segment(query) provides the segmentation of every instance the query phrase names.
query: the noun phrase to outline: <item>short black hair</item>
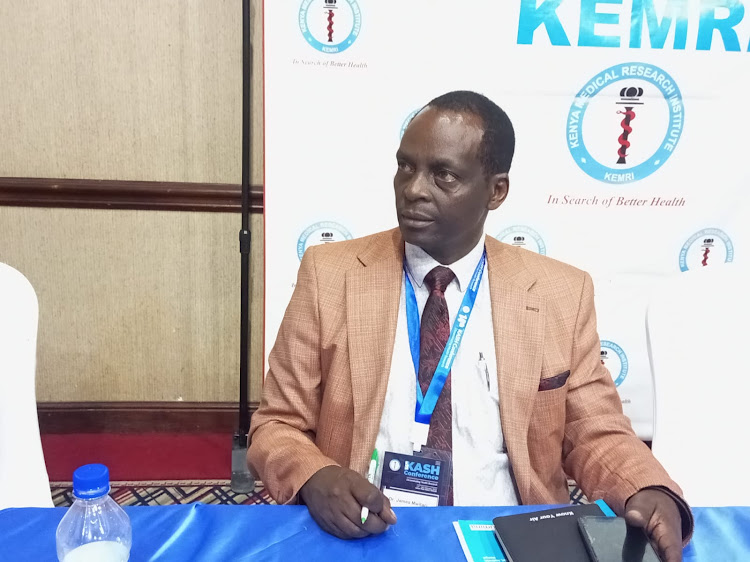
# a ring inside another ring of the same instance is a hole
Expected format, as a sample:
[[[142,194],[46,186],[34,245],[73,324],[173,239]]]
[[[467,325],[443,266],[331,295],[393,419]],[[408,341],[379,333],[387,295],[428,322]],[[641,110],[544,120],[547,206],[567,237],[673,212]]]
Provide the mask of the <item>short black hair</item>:
[[[515,138],[513,126],[506,112],[484,95],[471,91],[452,91],[435,98],[425,106],[462,113],[472,113],[483,121],[484,131],[479,150],[479,158],[485,174],[489,176],[500,173],[507,173],[510,169],[515,147]]]

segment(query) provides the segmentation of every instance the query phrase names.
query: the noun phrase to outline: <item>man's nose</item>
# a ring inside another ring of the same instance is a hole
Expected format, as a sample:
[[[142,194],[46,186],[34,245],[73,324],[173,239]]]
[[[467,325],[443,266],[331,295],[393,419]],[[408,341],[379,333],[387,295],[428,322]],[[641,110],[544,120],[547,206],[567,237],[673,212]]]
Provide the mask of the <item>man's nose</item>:
[[[409,200],[417,200],[427,198],[428,194],[429,180],[428,174],[421,172],[417,172],[405,183],[403,192],[405,197]]]

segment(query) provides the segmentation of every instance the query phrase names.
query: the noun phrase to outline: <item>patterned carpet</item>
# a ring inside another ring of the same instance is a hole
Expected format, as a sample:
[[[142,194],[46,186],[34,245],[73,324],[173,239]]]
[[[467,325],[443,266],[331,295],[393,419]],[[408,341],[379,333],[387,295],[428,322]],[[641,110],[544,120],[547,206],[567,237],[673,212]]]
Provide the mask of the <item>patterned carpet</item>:
[[[591,503],[590,502],[574,480],[569,480],[568,483],[570,502],[573,505],[578,505]]]
[[[119,505],[130,506],[187,504],[197,502],[208,504],[237,505],[268,504],[275,504],[261,482],[257,483],[254,491],[249,494],[238,494],[232,491],[228,480],[195,480],[191,481],[140,481],[136,482],[116,481],[111,482],[111,495]],[[55,506],[68,507],[74,501],[71,482],[51,482],[50,485]],[[587,499],[575,482],[569,480],[570,499],[572,504],[588,503]]]
[[[229,480],[195,480],[193,481],[140,481],[136,482],[112,481],[110,494],[119,505],[130,506],[186,504],[197,502],[208,504],[239,505],[266,504],[275,504],[261,483],[257,483],[254,491],[249,494],[237,494],[231,490]],[[50,482],[54,506],[70,506],[74,501],[71,482]]]

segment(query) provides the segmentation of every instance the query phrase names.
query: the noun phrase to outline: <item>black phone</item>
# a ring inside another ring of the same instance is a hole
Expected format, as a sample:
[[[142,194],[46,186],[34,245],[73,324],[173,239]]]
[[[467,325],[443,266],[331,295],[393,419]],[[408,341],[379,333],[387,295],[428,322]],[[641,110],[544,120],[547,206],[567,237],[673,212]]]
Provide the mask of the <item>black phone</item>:
[[[645,532],[641,529],[627,525],[624,518],[616,517],[582,516],[578,521],[579,530],[592,562],[660,562],[660,558],[654,550]]]

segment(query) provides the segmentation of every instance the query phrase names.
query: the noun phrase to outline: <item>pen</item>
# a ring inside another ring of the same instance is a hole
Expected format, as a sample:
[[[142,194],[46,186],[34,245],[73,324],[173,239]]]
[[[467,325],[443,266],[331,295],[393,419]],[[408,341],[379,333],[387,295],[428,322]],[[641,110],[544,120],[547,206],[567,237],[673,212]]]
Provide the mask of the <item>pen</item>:
[[[483,356],[483,352],[479,352],[479,362],[484,368],[485,373],[486,377],[486,381],[488,392],[490,389],[490,376],[486,361]]]
[[[378,451],[376,447],[373,452],[371,458],[367,474],[367,480],[372,484],[374,484],[377,469],[378,459]],[[369,510],[367,506],[363,506],[361,510],[361,523],[364,524],[369,515]]]

